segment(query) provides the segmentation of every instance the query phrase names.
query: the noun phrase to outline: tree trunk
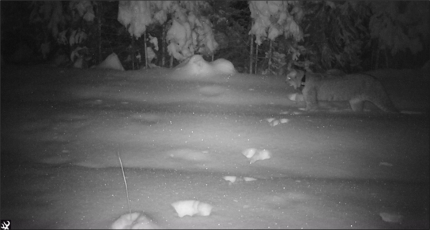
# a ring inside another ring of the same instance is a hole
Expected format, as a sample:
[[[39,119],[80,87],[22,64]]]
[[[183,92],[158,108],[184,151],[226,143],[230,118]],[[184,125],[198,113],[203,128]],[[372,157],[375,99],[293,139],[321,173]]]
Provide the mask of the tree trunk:
[[[258,68],[257,70],[258,58],[258,49],[259,45],[257,44],[256,43],[255,54],[255,62],[254,73],[257,74]]]
[[[253,60],[253,36],[251,33],[250,38],[250,51],[249,60],[250,58],[249,67],[249,74],[252,74]]]
[[[376,55],[375,66],[375,70],[378,69],[379,65],[379,60],[380,52],[378,44],[376,47]]]
[[[161,42],[162,40],[161,45],[162,47],[161,48],[162,52],[161,50],[161,66],[164,67],[165,67],[165,63],[166,43],[167,45],[166,40],[166,26],[164,25],[162,25],[162,35]]]
[[[388,68],[389,67],[388,60],[388,53],[387,55],[388,51],[386,48],[384,52],[385,56],[385,68]]]
[[[135,70],[135,38],[132,34],[131,37],[131,48],[129,54],[131,58],[132,65],[132,69]]]
[[[102,23],[103,7],[103,2],[95,2],[94,7],[95,5],[96,11],[96,15],[97,21],[96,19],[97,27],[97,39],[96,37],[97,43],[97,53],[95,63],[99,64],[102,60],[102,50],[101,43],[102,45],[101,36],[101,27]]]
[[[269,72],[272,72],[272,46],[273,42],[271,39],[269,42],[269,49],[268,60],[269,58],[268,63],[268,68]]]
[[[146,37],[146,31],[143,33],[144,37],[144,46],[145,62],[145,68],[148,68],[148,63],[147,52]]]

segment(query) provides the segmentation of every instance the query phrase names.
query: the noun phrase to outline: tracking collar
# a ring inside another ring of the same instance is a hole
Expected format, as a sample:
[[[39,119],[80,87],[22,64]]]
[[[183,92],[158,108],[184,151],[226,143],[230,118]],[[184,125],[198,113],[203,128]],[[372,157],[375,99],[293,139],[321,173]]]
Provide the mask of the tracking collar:
[[[302,91],[305,85],[306,79],[306,72],[304,72],[304,74],[301,80],[301,81],[300,85],[299,90]]]

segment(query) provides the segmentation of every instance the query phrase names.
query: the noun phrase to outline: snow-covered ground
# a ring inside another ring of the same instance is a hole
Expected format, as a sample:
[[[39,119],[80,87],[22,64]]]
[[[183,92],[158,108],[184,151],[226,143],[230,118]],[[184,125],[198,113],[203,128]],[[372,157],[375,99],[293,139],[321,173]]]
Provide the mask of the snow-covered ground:
[[[300,104],[286,99],[294,90],[283,83],[283,78],[240,74],[229,76],[216,75],[204,78],[188,77],[181,72],[161,68],[126,72],[95,69],[82,70],[54,68],[46,66],[5,66],[1,72],[1,219],[10,219],[12,228],[109,228],[120,216],[128,213],[127,198],[118,153],[124,166],[132,212],[141,212],[159,228],[429,228],[429,101],[428,94],[429,82],[421,79],[384,79],[387,90],[402,114],[386,114],[369,105],[369,112],[359,114],[342,109],[331,112],[306,113],[299,109]],[[180,217],[171,204],[183,200],[196,200],[212,206],[210,215]],[[246,157],[254,149],[254,157]],[[255,157],[260,153],[266,157]]]

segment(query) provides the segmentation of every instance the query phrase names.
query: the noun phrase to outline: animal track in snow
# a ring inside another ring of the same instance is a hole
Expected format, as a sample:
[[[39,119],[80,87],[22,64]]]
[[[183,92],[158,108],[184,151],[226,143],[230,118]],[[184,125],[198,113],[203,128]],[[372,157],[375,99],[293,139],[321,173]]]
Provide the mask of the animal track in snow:
[[[271,126],[275,126],[279,124],[282,124],[290,122],[288,121],[290,120],[285,118],[279,119],[271,118],[267,118],[266,121],[268,121],[270,125]]]
[[[236,182],[243,182],[241,181],[249,182],[257,180],[257,179],[250,177],[244,177],[228,176],[224,176],[223,179],[229,182],[229,186],[230,185]]]
[[[205,203],[195,200],[184,200],[182,201],[178,201],[171,204],[177,213],[179,217],[190,216],[198,215],[203,216],[209,216],[213,207],[209,204]]]
[[[259,160],[263,160],[270,159],[272,155],[269,151],[264,149],[262,150],[258,150],[254,148],[250,148],[243,151],[242,154],[250,160],[250,164],[251,164]]]

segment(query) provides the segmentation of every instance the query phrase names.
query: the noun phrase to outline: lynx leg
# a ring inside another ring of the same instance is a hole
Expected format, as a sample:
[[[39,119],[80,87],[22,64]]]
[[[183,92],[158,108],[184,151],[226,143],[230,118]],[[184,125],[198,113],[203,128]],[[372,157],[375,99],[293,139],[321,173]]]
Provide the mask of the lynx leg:
[[[379,99],[371,100],[371,102],[383,111],[388,112],[395,113],[399,113],[399,112],[394,106],[388,97],[388,96],[384,98],[386,99]]]
[[[304,99],[306,103],[306,110],[309,111],[315,111],[317,108],[318,107],[317,94],[316,90],[310,90],[306,92],[303,92]]]

